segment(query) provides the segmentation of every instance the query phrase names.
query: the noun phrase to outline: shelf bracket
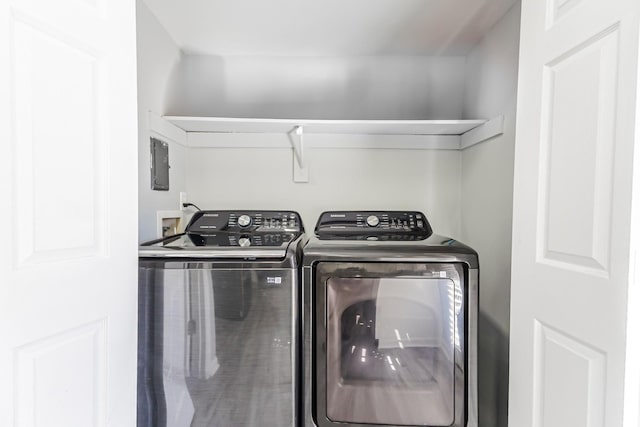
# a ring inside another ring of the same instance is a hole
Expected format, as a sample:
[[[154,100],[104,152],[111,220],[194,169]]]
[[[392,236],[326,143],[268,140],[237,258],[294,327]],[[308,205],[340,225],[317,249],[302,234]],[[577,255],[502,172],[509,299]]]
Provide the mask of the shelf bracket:
[[[289,134],[289,138],[291,143],[293,154],[293,182],[309,182],[308,173],[308,168],[306,162],[304,148],[304,131],[302,125],[297,125]]]

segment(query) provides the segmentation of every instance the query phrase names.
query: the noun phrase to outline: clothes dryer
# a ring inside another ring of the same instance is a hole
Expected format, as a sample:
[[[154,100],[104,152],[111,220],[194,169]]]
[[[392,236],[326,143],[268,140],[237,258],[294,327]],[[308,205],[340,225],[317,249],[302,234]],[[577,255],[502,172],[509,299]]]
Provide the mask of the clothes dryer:
[[[357,211],[323,212],[317,223],[315,234],[303,250],[304,401],[302,405],[306,427],[431,426],[475,427],[477,423],[477,366],[478,261],[476,252],[455,240],[433,234],[427,218],[421,212]]]

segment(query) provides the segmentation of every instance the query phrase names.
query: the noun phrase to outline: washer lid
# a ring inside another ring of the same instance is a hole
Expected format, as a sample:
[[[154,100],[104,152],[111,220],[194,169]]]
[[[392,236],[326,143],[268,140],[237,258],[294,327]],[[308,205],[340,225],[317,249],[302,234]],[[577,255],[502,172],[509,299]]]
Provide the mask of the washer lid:
[[[203,258],[262,259],[280,259],[284,258],[291,243],[299,237],[298,235],[274,236],[239,235],[231,233],[220,233],[219,235],[197,236],[183,234],[145,243],[139,247],[139,257]],[[266,239],[273,239],[268,243],[264,244]]]
[[[301,219],[298,213],[293,211],[257,211],[253,210],[239,211],[214,211],[208,210],[198,212],[192,217],[183,234],[143,243],[139,250],[139,257],[174,257],[207,258],[265,259],[284,258],[288,248],[304,231]]]

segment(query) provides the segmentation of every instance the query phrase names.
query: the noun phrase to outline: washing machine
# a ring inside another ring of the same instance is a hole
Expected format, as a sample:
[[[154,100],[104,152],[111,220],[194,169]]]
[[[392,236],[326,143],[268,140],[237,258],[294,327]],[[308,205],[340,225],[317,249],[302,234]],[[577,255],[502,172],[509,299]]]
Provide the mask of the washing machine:
[[[298,425],[299,363],[299,314],[301,249],[306,240],[300,215],[292,211],[209,211],[195,213],[183,234],[142,244],[139,253],[138,427],[262,426],[283,427]]]
[[[321,214],[313,235],[303,250],[303,352],[304,366],[302,408],[305,427],[442,426],[477,427],[477,371],[478,258],[474,250],[452,239],[433,234],[427,218],[421,212],[399,211],[332,211]]]

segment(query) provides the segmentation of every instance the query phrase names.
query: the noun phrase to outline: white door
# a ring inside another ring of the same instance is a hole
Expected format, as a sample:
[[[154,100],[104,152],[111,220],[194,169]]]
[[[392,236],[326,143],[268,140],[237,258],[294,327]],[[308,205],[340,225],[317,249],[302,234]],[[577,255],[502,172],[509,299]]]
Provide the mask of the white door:
[[[135,425],[137,260],[136,226],[137,210],[137,165],[135,25],[135,2],[131,0],[0,0],[0,225],[2,232],[0,246],[0,426],[124,427]]]
[[[512,299],[511,314],[509,425],[515,427],[622,427],[625,371],[627,293],[630,282],[631,214],[634,143],[640,136],[636,123],[640,0],[523,0],[516,145],[514,200]]]

